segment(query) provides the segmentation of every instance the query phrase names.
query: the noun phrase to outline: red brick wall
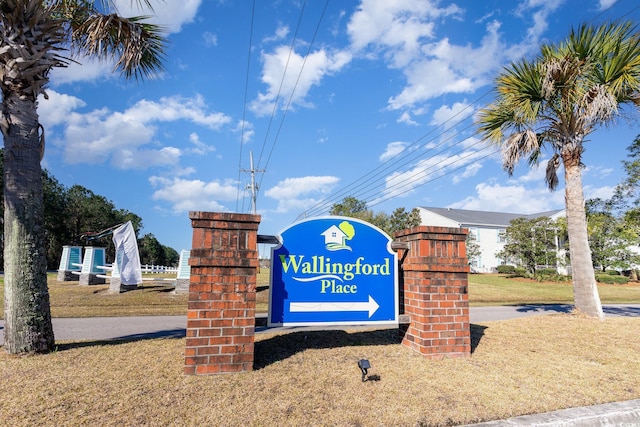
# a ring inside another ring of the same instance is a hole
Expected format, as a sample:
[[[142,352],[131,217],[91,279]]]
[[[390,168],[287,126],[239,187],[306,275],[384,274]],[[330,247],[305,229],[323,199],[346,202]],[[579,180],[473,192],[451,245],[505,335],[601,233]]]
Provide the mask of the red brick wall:
[[[257,231],[261,216],[231,213],[189,212],[193,230],[192,248],[189,261],[191,272],[187,318],[185,361],[184,374],[200,375],[249,371],[253,370],[254,350],[256,279],[258,264]]]
[[[471,351],[467,277],[469,270],[465,245],[467,230],[452,228],[420,226],[397,233],[395,240],[409,243],[409,250],[399,250],[400,267],[399,274],[401,293],[401,311],[410,316],[410,324],[401,325],[402,344],[430,358],[457,357],[469,356]]]

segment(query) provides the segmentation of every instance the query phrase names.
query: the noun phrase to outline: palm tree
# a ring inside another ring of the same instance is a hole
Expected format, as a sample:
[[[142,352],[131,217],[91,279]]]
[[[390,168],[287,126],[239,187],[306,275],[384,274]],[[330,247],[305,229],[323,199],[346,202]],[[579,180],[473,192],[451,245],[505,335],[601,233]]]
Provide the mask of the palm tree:
[[[40,162],[44,153],[44,130],[39,121],[37,110],[37,97],[45,94],[50,72],[54,67],[64,67],[80,55],[114,60],[114,70],[119,71],[126,77],[143,77],[161,69],[164,47],[161,28],[144,22],[142,17],[125,18],[106,12],[115,10],[114,1],[60,0],[1,0],[0,5],[0,86],[2,93],[0,126],[4,139],[4,204],[4,237],[5,350],[10,353],[41,352],[52,351],[54,344],[46,271],[42,176]],[[139,0],[137,5],[151,7],[148,0]]]
[[[598,26],[584,25],[572,30],[564,42],[543,46],[539,55],[532,60],[520,60],[506,67],[496,80],[496,100],[478,113],[479,131],[489,142],[500,146],[504,169],[511,175],[520,158],[527,158],[530,165],[537,164],[544,146],[553,153],[546,166],[546,182],[552,191],[558,184],[557,171],[561,163],[564,167],[566,208],[575,304],[576,309],[591,317],[604,318],[596,284],[588,240],[581,172],[585,138],[599,126],[611,124],[620,113],[619,109],[624,103],[640,107],[640,37],[632,23],[610,23]]]

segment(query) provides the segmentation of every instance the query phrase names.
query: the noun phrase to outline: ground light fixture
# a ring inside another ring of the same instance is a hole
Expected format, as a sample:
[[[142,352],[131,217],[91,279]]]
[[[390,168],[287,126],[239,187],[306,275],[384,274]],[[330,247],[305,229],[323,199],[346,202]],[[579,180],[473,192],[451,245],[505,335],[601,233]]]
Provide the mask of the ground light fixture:
[[[368,371],[371,367],[369,360],[365,359],[360,359],[358,362],[358,366],[360,369],[362,373],[362,382],[364,382],[368,379],[366,377],[368,372]]]

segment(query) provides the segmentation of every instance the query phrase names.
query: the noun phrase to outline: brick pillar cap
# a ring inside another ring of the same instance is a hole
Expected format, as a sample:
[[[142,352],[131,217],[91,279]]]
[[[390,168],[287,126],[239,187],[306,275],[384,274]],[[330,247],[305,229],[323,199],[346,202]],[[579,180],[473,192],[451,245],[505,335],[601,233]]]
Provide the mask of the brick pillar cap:
[[[194,211],[189,211],[189,218],[192,220],[215,220],[220,221],[243,222],[261,222],[261,215],[246,214],[229,212],[216,212]]]

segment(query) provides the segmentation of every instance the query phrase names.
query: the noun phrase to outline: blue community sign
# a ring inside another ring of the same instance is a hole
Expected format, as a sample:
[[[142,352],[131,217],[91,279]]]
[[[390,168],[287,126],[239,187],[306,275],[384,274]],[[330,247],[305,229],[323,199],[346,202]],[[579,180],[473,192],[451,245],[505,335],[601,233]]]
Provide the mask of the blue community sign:
[[[398,323],[398,300],[397,255],[391,248],[391,238],[380,229],[368,223],[352,218],[333,216],[317,218],[296,223],[283,231],[279,236],[280,244],[272,250],[269,317],[268,322],[269,326],[334,325],[357,325],[377,323]]]

